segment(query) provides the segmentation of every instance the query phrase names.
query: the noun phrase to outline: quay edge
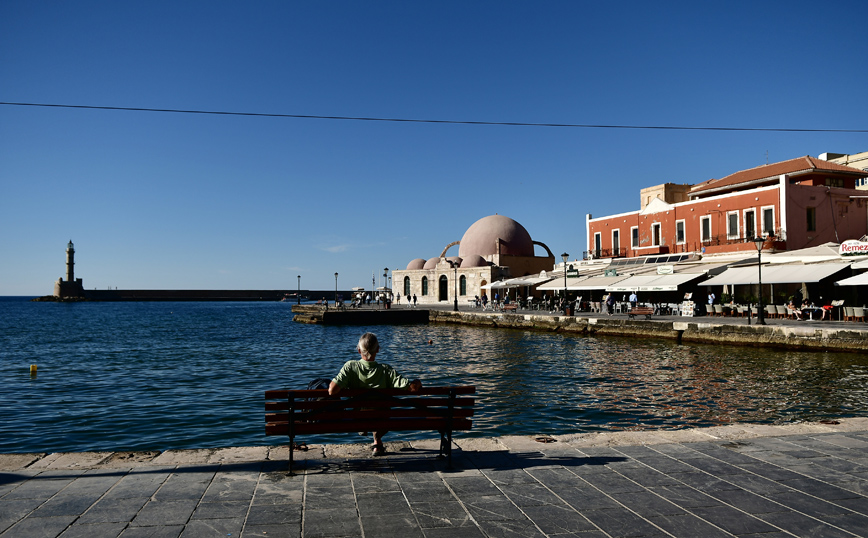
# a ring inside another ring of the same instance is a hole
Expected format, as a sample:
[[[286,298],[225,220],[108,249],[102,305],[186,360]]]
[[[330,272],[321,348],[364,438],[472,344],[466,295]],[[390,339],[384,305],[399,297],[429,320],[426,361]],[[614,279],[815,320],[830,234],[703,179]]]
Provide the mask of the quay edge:
[[[611,336],[670,339],[682,343],[691,342],[709,344],[720,344],[771,347],[817,351],[868,352],[868,330],[860,330],[849,327],[841,328],[814,327],[807,325],[755,325],[724,323],[714,321],[636,320],[612,317],[603,318],[522,314],[508,314],[465,312],[451,312],[430,310],[429,321],[433,323],[445,323],[527,330],[570,333],[595,336]]]
[[[868,326],[864,329],[855,324],[836,327],[813,325],[808,322],[779,323],[762,326],[749,324],[740,320],[721,320],[717,318],[687,318],[640,320],[631,320],[621,316],[565,316],[546,314],[537,314],[453,311],[438,309],[338,310],[325,311],[320,307],[302,305],[293,307],[296,322],[319,324],[342,324],[365,325],[421,323],[436,323],[536,331],[570,333],[579,335],[651,338],[662,338],[684,343],[722,344],[781,348],[793,350],[847,352],[868,352]]]

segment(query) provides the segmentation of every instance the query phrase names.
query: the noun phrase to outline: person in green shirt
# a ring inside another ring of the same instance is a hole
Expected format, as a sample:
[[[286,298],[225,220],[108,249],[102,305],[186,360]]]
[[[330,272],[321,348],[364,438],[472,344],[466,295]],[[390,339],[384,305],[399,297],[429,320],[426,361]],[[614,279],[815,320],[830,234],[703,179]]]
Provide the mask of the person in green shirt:
[[[407,389],[411,392],[416,392],[423,386],[420,380],[409,381],[387,364],[377,363],[375,359],[379,349],[379,344],[376,336],[371,333],[364,333],[359,340],[357,349],[362,359],[347,361],[329,385],[329,395],[335,396],[343,389],[388,388]],[[373,456],[379,456],[385,454],[385,449],[382,443],[382,436],[389,432],[374,432]]]

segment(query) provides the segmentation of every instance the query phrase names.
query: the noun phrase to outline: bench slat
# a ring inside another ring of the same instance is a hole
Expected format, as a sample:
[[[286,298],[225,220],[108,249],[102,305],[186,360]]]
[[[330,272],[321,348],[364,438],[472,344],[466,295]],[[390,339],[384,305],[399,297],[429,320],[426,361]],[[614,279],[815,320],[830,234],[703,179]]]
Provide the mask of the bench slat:
[[[450,415],[449,410],[445,409],[385,409],[383,410],[370,410],[356,411],[352,413],[352,420],[372,418],[387,419],[391,417],[405,418],[409,417],[422,418],[443,418]],[[304,423],[312,421],[321,422],[331,421],[336,422],[348,420],[348,414],[342,410],[319,412],[311,414],[287,413],[266,413],[265,418],[266,422],[288,422],[291,415],[297,423]],[[474,416],[474,409],[454,409],[451,414],[454,417],[468,418]]]
[[[416,398],[410,398],[349,400],[336,397],[330,397],[320,400],[296,400],[292,402],[295,410],[300,411],[341,408],[349,410],[367,408],[380,408],[384,407],[399,408],[403,407],[412,408],[434,408],[441,407],[446,409],[449,405],[449,400],[440,398],[434,399]],[[283,401],[265,402],[266,411],[276,411],[289,410],[290,406],[289,401]],[[470,398],[455,398],[454,407],[473,407],[476,399]]]
[[[333,422],[319,422],[295,424],[294,431],[296,435],[337,433],[350,433],[362,431],[433,431],[446,429],[449,425],[448,421],[441,419],[397,419],[388,421],[376,420]],[[273,423],[266,425],[266,435],[289,435],[289,423]],[[451,430],[470,430],[472,426],[472,421],[465,419],[452,419],[451,424]]]
[[[452,389],[458,395],[469,394],[473,394],[476,390],[476,386],[459,386],[455,387],[423,387],[418,391],[410,394],[409,390],[397,389],[343,389],[339,395],[349,397],[369,394],[373,391],[383,395],[396,396],[413,394],[414,395],[448,395]],[[329,392],[325,389],[307,390],[281,389],[265,391],[265,399],[287,399],[291,393],[295,398],[315,398],[327,396]]]

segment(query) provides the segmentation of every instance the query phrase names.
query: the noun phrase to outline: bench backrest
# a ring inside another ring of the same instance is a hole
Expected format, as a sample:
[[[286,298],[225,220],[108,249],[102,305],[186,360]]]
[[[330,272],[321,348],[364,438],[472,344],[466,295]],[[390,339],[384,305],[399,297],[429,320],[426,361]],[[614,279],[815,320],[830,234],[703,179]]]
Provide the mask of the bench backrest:
[[[425,387],[414,393],[407,390],[393,389],[343,389],[338,397],[330,397],[327,390],[297,390],[283,389],[266,391],[266,435],[296,435],[368,431],[471,430],[475,398],[466,396],[475,394],[475,386],[455,387]]]

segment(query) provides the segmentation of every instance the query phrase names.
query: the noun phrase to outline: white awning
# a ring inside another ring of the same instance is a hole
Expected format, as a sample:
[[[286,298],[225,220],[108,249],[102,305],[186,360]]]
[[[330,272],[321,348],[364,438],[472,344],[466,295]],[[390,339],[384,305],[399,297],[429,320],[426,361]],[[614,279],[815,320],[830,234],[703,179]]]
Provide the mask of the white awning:
[[[605,287],[606,291],[614,292],[640,291],[641,286],[646,285],[660,276],[655,274],[651,275],[634,275]]]
[[[868,272],[866,272],[835,282],[835,286],[853,286],[868,285]]]
[[[848,267],[850,263],[826,263],[822,264],[798,265],[762,265],[762,281],[766,284],[801,283],[818,282]],[[759,274],[756,266],[730,268],[718,275],[698,284],[702,286],[741,285],[758,284]]]
[[[574,291],[591,290],[604,290],[609,286],[626,279],[629,278],[629,275],[620,275],[616,276],[599,276],[584,278],[574,278],[572,283],[568,281],[568,290]],[[560,286],[557,286],[557,279],[544,286],[552,286],[546,289],[553,289],[551,290],[563,289],[563,281],[560,282]],[[537,289],[545,289],[543,285]]]
[[[544,284],[537,287],[538,290],[547,291],[565,290],[565,283],[563,277],[559,278],[556,278]],[[581,289],[576,287],[580,282],[587,280],[587,277],[568,277],[566,280],[566,286],[567,290],[574,290]]]
[[[704,273],[678,273],[667,275],[639,275],[618,283],[612,288],[607,288],[607,291],[677,291],[680,285],[704,276]]]

